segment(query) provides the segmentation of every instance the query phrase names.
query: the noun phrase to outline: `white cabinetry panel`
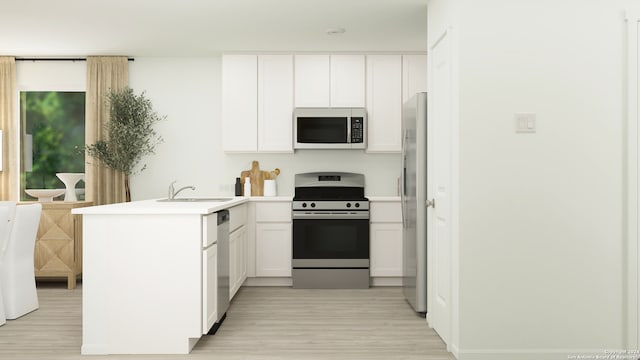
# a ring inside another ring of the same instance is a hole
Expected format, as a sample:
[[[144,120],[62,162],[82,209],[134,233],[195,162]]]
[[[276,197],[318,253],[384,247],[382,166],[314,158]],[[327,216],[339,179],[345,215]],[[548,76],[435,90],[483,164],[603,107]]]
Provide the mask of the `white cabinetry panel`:
[[[367,86],[367,98],[366,105],[368,116],[368,137],[367,152],[401,152],[402,92],[402,59],[400,55],[368,55],[367,60],[366,80]]]
[[[203,322],[202,334],[206,334],[216,321],[217,317],[217,244],[214,244],[203,252]]]
[[[291,277],[291,268],[292,246],[291,239],[292,231],[290,223],[256,223],[256,276],[271,277]]]
[[[371,221],[370,230],[370,251],[371,261],[370,272],[372,277],[402,277],[403,260],[402,251],[402,226],[401,205],[399,201],[391,202],[370,202],[370,217]]]
[[[261,202],[256,204],[255,209],[255,217],[256,221],[255,230],[255,252],[256,266],[255,273],[257,277],[291,277],[292,239],[291,202]]]
[[[243,204],[239,205],[229,208],[230,216],[229,220],[230,224],[230,233],[242,226],[245,226],[247,222],[247,218],[248,204]],[[218,219],[214,217],[213,224],[216,225]]]
[[[259,55],[258,61],[258,152],[293,152],[292,137],[293,87],[293,55]]]
[[[243,283],[246,278],[247,236],[246,228],[243,227],[230,234],[229,243],[229,265],[230,263],[229,274],[230,299],[232,299]]]
[[[377,277],[402,276],[402,223],[377,223],[371,225],[371,235],[370,239],[371,251],[371,266],[370,270],[371,276]]]
[[[330,55],[295,55],[295,107],[330,107]]]
[[[417,92],[427,92],[427,55],[403,55],[403,77],[402,96],[403,102],[406,101]]]
[[[225,55],[222,59],[222,129],[223,150],[229,152],[257,152],[257,55]]]
[[[232,299],[247,277],[247,259],[248,255],[247,242],[247,238],[248,204],[240,204],[229,209],[230,215],[229,255],[229,277],[230,299]]]
[[[291,222],[291,202],[266,202],[262,203],[256,203],[256,222]]]
[[[365,55],[332,55],[330,59],[330,85],[330,105],[333,107],[365,107]]]

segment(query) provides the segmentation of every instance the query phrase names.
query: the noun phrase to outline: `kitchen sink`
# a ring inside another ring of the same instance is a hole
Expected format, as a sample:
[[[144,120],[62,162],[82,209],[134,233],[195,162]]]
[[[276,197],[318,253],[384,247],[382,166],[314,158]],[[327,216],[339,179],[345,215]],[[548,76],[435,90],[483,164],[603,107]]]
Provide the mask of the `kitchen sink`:
[[[218,197],[214,198],[184,198],[164,199],[160,199],[156,201],[160,202],[223,202],[233,200],[233,198],[227,198]]]

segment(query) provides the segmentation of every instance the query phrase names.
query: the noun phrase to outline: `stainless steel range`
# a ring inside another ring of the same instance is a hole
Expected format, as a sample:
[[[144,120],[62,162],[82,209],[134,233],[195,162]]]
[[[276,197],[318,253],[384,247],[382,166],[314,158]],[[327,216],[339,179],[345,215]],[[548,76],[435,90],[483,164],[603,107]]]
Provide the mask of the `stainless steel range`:
[[[295,175],[295,193],[292,206],[293,232],[293,246],[292,275],[294,288],[369,288],[369,201],[364,196],[364,175],[360,174],[340,172],[316,172]]]

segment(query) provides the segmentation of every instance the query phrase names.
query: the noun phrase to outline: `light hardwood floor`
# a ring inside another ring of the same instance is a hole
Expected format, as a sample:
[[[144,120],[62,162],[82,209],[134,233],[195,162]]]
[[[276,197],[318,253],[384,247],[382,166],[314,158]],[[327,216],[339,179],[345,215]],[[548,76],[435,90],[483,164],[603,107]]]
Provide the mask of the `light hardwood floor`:
[[[226,320],[216,335],[202,337],[190,355],[161,355],[80,356],[81,336],[81,286],[73,290],[67,290],[65,284],[38,283],[40,309],[19,319],[11,321],[0,327],[0,359],[176,359],[250,360],[301,359],[386,359],[454,360],[453,356],[447,352],[443,343],[434,331],[429,329],[424,319],[416,316],[403,299],[401,289],[392,287],[379,287],[363,290],[306,290],[276,287],[243,287],[234,298]]]

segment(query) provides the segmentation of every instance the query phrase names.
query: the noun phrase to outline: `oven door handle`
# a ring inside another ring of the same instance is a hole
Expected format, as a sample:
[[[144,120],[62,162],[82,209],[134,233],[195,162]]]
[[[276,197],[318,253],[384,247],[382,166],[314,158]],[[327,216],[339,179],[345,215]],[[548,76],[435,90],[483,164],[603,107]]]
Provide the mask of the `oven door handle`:
[[[347,212],[335,211],[333,212],[310,212],[298,213],[294,212],[292,215],[293,220],[299,219],[310,220],[339,220],[343,219],[354,220],[369,220],[369,212],[365,211],[361,212]]]

